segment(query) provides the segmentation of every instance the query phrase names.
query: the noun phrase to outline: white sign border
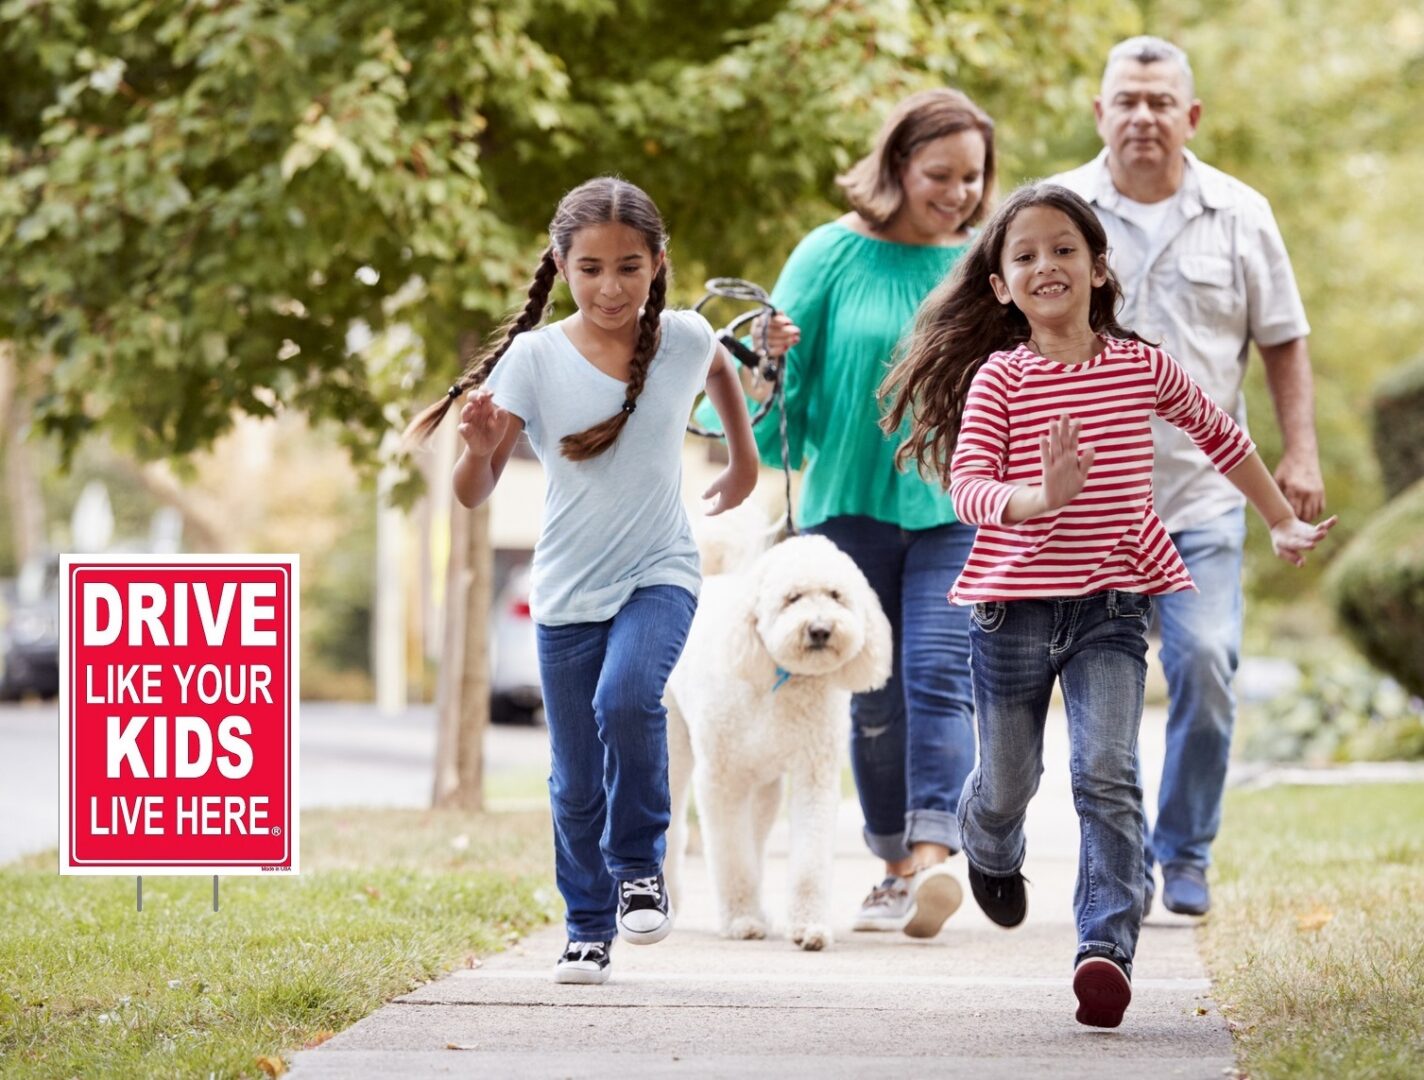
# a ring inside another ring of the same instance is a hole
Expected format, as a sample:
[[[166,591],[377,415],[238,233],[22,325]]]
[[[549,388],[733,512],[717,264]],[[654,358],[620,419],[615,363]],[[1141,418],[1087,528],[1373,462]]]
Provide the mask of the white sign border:
[[[59,760],[59,842],[58,867],[60,875],[109,876],[285,876],[300,873],[300,679],[299,656],[300,624],[300,556],[295,553],[224,553],[163,555],[136,553],[77,553],[60,555]],[[288,784],[290,795],[285,833],[291,860],[290,867],[249,862],[178,862],[69,865],[71,813],[70,759],[71,635],[69,612],[71,569],[75,565],[101,564],[147,566],[165,569],[195,565],[217,568],[236,565],[281,565],[289,574],[290,631],[288,645],[289,680],[288,749]]]

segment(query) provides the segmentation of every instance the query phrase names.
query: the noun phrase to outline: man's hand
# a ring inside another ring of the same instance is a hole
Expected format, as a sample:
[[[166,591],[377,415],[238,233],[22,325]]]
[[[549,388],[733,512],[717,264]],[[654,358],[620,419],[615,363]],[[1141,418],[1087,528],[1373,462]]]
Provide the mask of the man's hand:
[[[1274,473],[1274,479],[1299,519],[1306,521],[1314,520],[1322,514],[1326,506],[1324,486],[1318,459],[1315,455],[1285,453]]]

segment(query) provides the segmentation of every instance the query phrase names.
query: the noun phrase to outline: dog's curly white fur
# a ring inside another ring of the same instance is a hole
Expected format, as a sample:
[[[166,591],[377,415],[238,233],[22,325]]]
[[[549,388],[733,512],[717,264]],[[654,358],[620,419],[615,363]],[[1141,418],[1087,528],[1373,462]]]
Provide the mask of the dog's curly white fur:
[[[872,589],[852,560],[822,536],[794,537],[764,552],[748,567],[706,578],[683,656],[671,676],[667,693],[672,811],[666,870],[674,901],[680,891],[689,790],[694,785],[707,861],[716,895],[722,934],[736,938],[763,938],[770,928],[760,897],[765,841],[780,805],[783,776],[790,775],[791,881],[789,937],[804,950],[819,950],[833,943],[828,911],[841,745],[849,731],[850,694],[883,686],[891,672],[891,628]]]

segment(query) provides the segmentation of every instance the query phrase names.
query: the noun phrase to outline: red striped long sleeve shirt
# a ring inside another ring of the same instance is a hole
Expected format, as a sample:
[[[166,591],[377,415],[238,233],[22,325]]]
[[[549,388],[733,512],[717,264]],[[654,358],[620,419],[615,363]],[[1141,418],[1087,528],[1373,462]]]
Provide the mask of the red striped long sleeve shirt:
[[[966,565],[948,597],[952,603],[1085,595],[1110,589],[1155,594],[1193,589],[1191,577],[1152,506],[1153,445],[1149,418],[1155,414],[1187,433],[1221,473],[1230,472],[1256,449],[1242,429],[1163,350],[1134,341],[1107,338],[1104,350],[1087,362],[1069,366],[1037,355],[1026,345],[990,356],[973,380],[951,466],[951,493],[960,520],[980,526]],[[1017,487],[1041,483],[1042,463],[1039,441],[1051,421],[1065,415],[1081,420],[1080,451],[1092,445],[1096,455],[1082,492],[1059,510],[1015,524],[1002,523],[1008,503]]]

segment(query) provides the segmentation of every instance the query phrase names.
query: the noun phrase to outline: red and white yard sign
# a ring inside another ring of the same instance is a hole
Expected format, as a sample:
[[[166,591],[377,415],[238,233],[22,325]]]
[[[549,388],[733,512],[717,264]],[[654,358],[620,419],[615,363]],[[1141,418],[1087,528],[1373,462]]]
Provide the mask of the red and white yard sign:
[[[60,873],[65,874],[253,874],[298,871],[298,567],[295,555],[219,556],[124,556],[74,555],[62,557],[60,691]]]

